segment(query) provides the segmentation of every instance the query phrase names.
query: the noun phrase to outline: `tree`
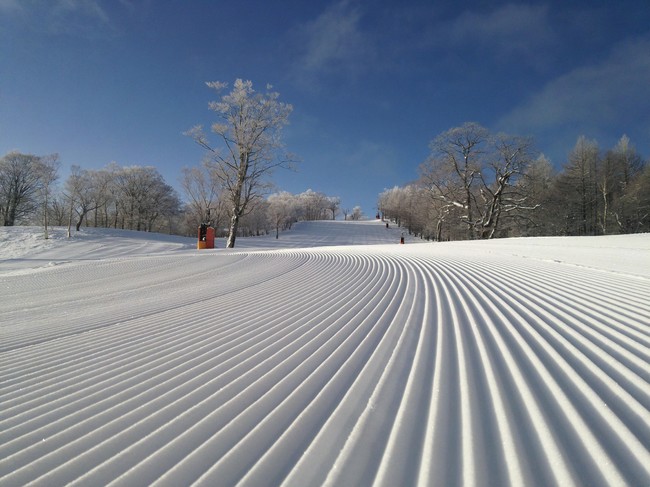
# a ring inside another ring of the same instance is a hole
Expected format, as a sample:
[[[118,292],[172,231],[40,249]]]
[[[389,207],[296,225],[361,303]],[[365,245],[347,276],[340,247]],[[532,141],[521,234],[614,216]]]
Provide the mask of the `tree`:
[[[561,203],[554,192],[556,173],[549,159],[541,153],[528,167],[523,176],[516,184],[520,193],[526,195],[532,207],[539,208],[539,211],[532,212],[526,211],[518,215],[517,224],[513,234],[525,236],[553,235],[557,233],[557,221],[555,217],[558,213]]]
[[[480,174],[481,184],[479,191],[482,203],[479,207],[479,218],[476,222],[480,238],[492,238],[498,230],[501,219],[505,216],[517,217],[517,210],[535,210],[539,205],[529,204],[529,195],[519,192],[516,185],[518,178],[522,177],[532,161],[532,142],[529,138],[499,134],[491,140],[494,151],[490,156],[489,161],[483,168]],[[492,176],[493,181],[489,182],[486,175]]]
[[[122,168],[117,174],[118,197],[122,211],[122,228],[126,227],[130,229],[141,231],[152,231],[155,225],[160,218],[177,214],[180,210],[180,201],[174,189],[165,182],[161,174],[152,166],[132,166]]]
[[[309,189],[297,196],[299,208],[300,216],[303,220],[310,221],[318,220],[326,218],[326,212],[331,208],[331,203],[327,195],[321,192],[316,192],[310,189]]]
[[[428,182],[433,185],[431,189],[436,191],[441,199],[463,210],[464,214],[461,219],[467,227],[467,235],[471,240],[475,235],[475,209],[476,205],[474,187],[480,176],[481,168],[480,158],[489,135],[488,130],[476,123],[466,123],[460,127],[453,128],[437,136],[430,145],[434,156],[429,161],[431,172],[434,176]]]
[[[356,221],[361,220],[363,216],[363,214],[362,210],[360,206],[355,206],[352,211],[352,212],[350,216],[351,220]]]
[[[5,155],[0,161],[0,213],[4,226],[13,226],[19,219],[34,213],[38,207],[38,194],[41,188],[42,161],[40,157],[29,154],[24,154],[14,151]]]
[[[227,244],[228,249],[234,247],[240,219],[251,206],[262,197],[266,177],[275,167],[286,167],[291,158],[282,154],[281,130],[287,123],[292,109],[291,105],[278,101],[279,93],[270,91],[269,85],[266,93],[258,93],[253,90],[252,82],[237,79],[230,93],[223,95],[220,100],[209,103],[209,109],[215,112],[219,121],[210,128],[219,138],[222,144],[222,150],[212,146],[204,134],[201,126],[196,126],[186,133],[211,154],[216,164],[216,174],[226,190],[230,205],[231,220]],[[208,82],[207,86],[220,93],[228,84],[220,82]]]
[[[335,220],[340,211],[340,198],[338,197],[327,197],[328,207],[328,208],[332,213],[332,220]]]
[[[202,223],[206,223],[217,228],[221,227],[222,222],[225,218],[225,206],[221,194],[221,183],[216,175],[217,171],[214,165],[211,161],[204,161],[201,167],[183,168],[182,172],[181,186],[185,195],[189,200],[189,208],[192,215],[191,219],[195,228]]]
[[[650,164],[646,164],[640,171],[631,181],[624,196],[622,198],[622,204],[628,208],[629,216],[626,222],[626,233],[649,232],[650,214]],[[623,223],[619,221],[619,225],[623,226]]]
[[[104,202],[105,193],[100,183],[102,182],[98,172],[84,169],[77,165],[73,165],[66,183],[66,193],[70,199],[71,210],[77,214],[77,220],[75,225],[76,231],[79,231],[84,220],[88,213],[100,207]]]
[[[52,185],[58,178],[58,171],[60,163],[58,154],[52,154],[52,155],[42,158],[38,172],[38,176],[40,181],[40,194],[43,210],[44,239],[49,239],[48,230],[48,217],[50,202],[50,198],[52,189]]]
[[[563,198],[563,216],[565,223],[564,233],[571,235],[595,235],[598,230],[598,212],[597,208],[598,200],[596,177],[596,172],[598,161],[598,143],[594,140],[589,140],[584,136],[580,136],[570,154],[568,162],[558,180],[559,191]]]
[[[436,239],[440,239],[442,224],[452,214],[460,214],[459,221],[465,226],[467,238],[491,238],[496,235],[504,218],[516,218],[521,211],[534,209],[536,205],[531,205],[526,195],[519,192],[516,184],[532,161],[533,154],[531,140],[523,137],[500,134],[493,136],[486,129],[475,123],[466,123],[460,127],[453,128],[437,136],[431,144],[432,155],[420,168],[420,184],[428,190],[436,219]]]
[[[276,231],[276,239],[278,239],[280,229],[290,228],[292,223],[296,217],[296,208],[297,210],[296,198],[288,192],[282,192],[273,194],[268,197],[268,215],[272,224]]]
[[[631,195],[635,187],[634,183],[643,170],[644,164],[642,159],[630,142],[627,136],[623,135],[613,150],[607,152],[604,158],[602,170],[599,179],[599,190],[604,203],[602,224],[605,231],[608,227],[608,218],[613,215],[615,223],[614,230],[624,233],[637,232],[637,205],[633,203],[637,199]]]

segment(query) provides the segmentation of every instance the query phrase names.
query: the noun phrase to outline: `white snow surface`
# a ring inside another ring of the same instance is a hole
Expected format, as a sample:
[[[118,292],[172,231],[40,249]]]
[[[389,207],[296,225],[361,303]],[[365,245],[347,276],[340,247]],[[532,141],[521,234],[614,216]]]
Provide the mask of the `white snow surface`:
[[[430,243],[409,238],[400,246],[400,230],[377,222],[329,222],[300,223],[276,240],[273,236],[237,239],[237,249],[196,250],[195,239],[114,230],[84,229],[68,241],[65,228],[51,228],[48,241],[37,227],[0,228],[0,486],[44,485],[364,486],[455,485],[650,485],[650,234],[575,238],[527,238],[472,242]]]

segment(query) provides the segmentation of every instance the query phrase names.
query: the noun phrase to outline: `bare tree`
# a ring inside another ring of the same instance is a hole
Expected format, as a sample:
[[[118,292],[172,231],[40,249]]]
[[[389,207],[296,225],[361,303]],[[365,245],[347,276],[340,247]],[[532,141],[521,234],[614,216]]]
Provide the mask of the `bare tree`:
[[[226,214],[225,206],[221,194],[221,183],[219,179],[216,175],[217,170],[211,161],[204,161],[200,167],[184,168],[182,170],[181,186],[185,195],[189,200],[189,208],[193,216],[191,219],[196,226],[202,223],[206,223],[217,228],[221,226]]]
[[[556,177],[556,172],[548,158],[541,153],[528,167],[521,178],[515,183],[519,193],[526,196],[529,206],[539,210],[532,212],[528,211],[518,212],[515,224],[511,232],[516,235],[527,236],[550,235],[557,232],[556,220],[555,216],[558,211],[557,206],[561,204],[554,192],[554,185]]]
[[[48,216],[53,183],[58,179],[58,170],[60,166],[60,163],[58,154],[52,154],[52,155],[41,158],[38,173],[39,171],[40,187],[39,189],[43,210],[44,239],[49,239],[48,228]]]
[[[499,134],[493,140],[494,152],[487,164],[480,173],[481,183],[479,191],[482,204],[478,207],[479,215],[476,225],[480,238],[492,238],[499,228],[499,224],[504,215],[513,217],[517,215],[516,210],[534,210],[539,206],[529,201],[529,195],[519,192],[515,184],[519,178],[523,176],[526,170],[533,160],[532,142],[529,138]],[[487,177],[491,177],[494,181],[489,181]]]
[[[627,136],[623,135],[614,148],[605,155],[602,169],[599,175],[599,188],[604,206],[602,210],[604,232],[608,227],[608,216],[613,215],[616,223],[613,230],[625,233],[637,231],[637,204],[631,204],[635,199],[632,195],[633,190],[639,186],[634,184],[643,169],[644,164],[642,159],[630,142]]]
[[[139,231],[153,231],[160,217],[166,217],[180,212],[180,201],[174,189],[165,182],[162,176],[154,166],[129,166],[121,169],[116,175],[117,186],[119,191],[118,198],[122,214],[122,228],[127,228]]]
[[[485,149],[489,134],[487,129],[475,123],[466,123],[460,127],[453,128],[437,136],[430,145],[434,156],[429,161],[432,173],[437,175],[429,181],[440,197],[449,204],[462,208],[464,212],[462,220],[467,226],[467,234],[470,239],[475,237],[475,229],[476,195],[474,191],[475,184],[479,181],[481,170],[481,163],[480,158]]]
[[[0,161],[0,216],[2,217],[4,226],[13,226],[20,219],[34,213],[38,207],[38,196],[41,186],[42,163],[41,158],[33,155],[24,154],[14,151],[5,155]]]
[[[268,214],[272,224],[276,231],[276,239],[278,239],[280,229],[290,228],[296,216],[297,202],[294,196],[287,192],[282,192],[273,194],[268,197]]]
[[[648,232],[650,228],[650,164],[646,164],[631,181],[624,196],[622,198],[622,203],[628,210],[628,217],[626,220],[626,233]],[[618,222],[622,227],[622,222]]]
[[[363,214],[362,210],[360,206],[355,206],[352,211],[352,212],[350,216],[351,220],[356,221],[361,220],[363,216]]]
[[[103,204],[101,187],[99,186],[100,180],[97,171],[86,170],[77,165],[73,165],[69,176],[65,184],[67,196],[70,198],[70,205],[72,210],[77,216],[75,227],[76,231],[79,231],[84,220],[91,211],[95,210]]]
[[[493,136],[484,128],[474,123],[467,123],[462,126],[448,130],[434,139],[431,145],[432,155],[420,168],[420,183],[428,192],[431,204],[431,213],[436,219],[435,239],[440,240],[443,222],[450,221],[450,214],[459,215],[459,220],[465,227],[466,235],[470,238],[491,238],[496,235],[504,218],[515,218],[521,216],[521,211],[536,209],[526,194],[519,191],[517,183],[533,160],[533,153],[531,139],[503,134]]]
[[[330,202],[328,196],[321,192],[317,192],[309,189],[297,196],[299,205],[300,217],[304,220],[309,221],[325,219],[326,217],[326,213],[330,206]]]
[[[281,154],[281,129],[287,122],[293,106],[278,101],[279,93],[270,91],[269,85],[266,93],[258,93],[253,90],[252,82],[237,79],[231,92],[222,96],[220,101],[211,102],[208,107],[216,114],[219,121],[210,128],[219,138],[222,143],[222,150],[212,146],[205,135],[201,126],[196,126],[187,132],[199,145],[209,151],[217,165],[217,175],[228,195],[231,208],[231,219],[227,245],[228,249],[234,247],[240,219],[255,201],[261,199],[266,176],[275,168],[285,166],[290,162],[290,157]],[[220,82],[208,82],[207,86],[220,93],[228,84]]]
[[[332,220],[335,220],[340,211],[340,204],[341,202],[339,197],[327,197],[328,207],[332,214]]]
[[[565,223],[563,233],[570,235],[594,235],[597,231],[598,210],[597,212],[598,198],[596,180],[596,170],[598,162],[598,143],[594,140],[589,140],[584,136],[580,136],[570,154],[569,159],[558,179],[558,189],[563,201],[562,216]]]

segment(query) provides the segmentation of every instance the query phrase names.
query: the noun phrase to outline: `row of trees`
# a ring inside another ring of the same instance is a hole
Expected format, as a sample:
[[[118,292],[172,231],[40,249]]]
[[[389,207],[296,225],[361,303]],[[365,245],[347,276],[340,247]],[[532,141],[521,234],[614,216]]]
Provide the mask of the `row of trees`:
[[[181,187],[185,202],[153,166],[122,166],[112,163],[100,170],[88,170],[74,165],[63,185],[53,185],[58,178],[59,159],[57,155],[42,157],[11,152],[0,159],[0,209],[5,227],[19,223],[35,223],[48,225],[75,227],[77,231],[84,225],[89,226],[194,235],[200,223],[207,223],[215,227],[219,236],[229,236],[231,217],[231,195],[223,188],[218,165],[209,159],[201,165],[182,169]],[[361,219],[361,210],[358,206],[352,211],[341,208],[340,198],[309,189],[299,194],[278,191],[267,198],[260,197],[248,202],[245,212],[240,215],[237,233],[244,236],[267,234],[274,230],[278,238],[280,230],[290,229],[294,222],[304,220],[334,219],[341,214],[350,219]]]
[[[46,230],[49,202],[53,184],[58,177],[59,160],[57,154],[41,157],[23,154],[14,151],[5,155],[0,161],[0,216],[4,226],[11,226],[42,209]]]
[[[182,213],[182,203],[177,193],[154,167],[133,166],[123,167],[113,163],[101,170],[89,170],[73,165],[69,176],[61,187],[56,185],[60,163],[57,155],[42,157],[11,152],[0,159],[0,213],[5,227],[20,223],[44,223],[46,238],[48,224],[75,226],[77,231],[90,218],[87,225],[149,231],[174,231],[178,229],[178,218]]]
[[[246,202],[245,210],[241,212],[237,225],[237,235],[247,236],[268,233],[271,229],[275,229],[277,237],[280,230],[288,229],[295,221],[306,220],[334,219],[342,213],[347,218],[360,218],[361,214],[360,207],[351,212],[346,209],[341,209],[340,198],[311,190],[295,195],[288,192],[277,192],[264,199],[260,187],[256,187],[257,197]],[[185,210],[187,227],[194,228],[201,223],[206,223],[216,228],[218,233],[222,235],[224,227],[228,227],[227,236],[232,230],[232,195],[222,184],[222,168],[215,160],[207,159],[199,166],[182,169],[181,185],[187,200]]]
[[[408,228],[410,232],[435,240],[480,239],[502,236],[561,235],[596,235],[647,231],[650,220],[650,169],[624,135],[614,148],[602,153],[596,142],[580,136],[562,170],[556,171],[545,157],[535,152],[529,138],[500,134],[494,135],[478,124],[467,123],[440,134],[431,143],[431,157],[420,166],[418,180],[406,186],[389,189],[379,195],[378,206],[383,215]]]

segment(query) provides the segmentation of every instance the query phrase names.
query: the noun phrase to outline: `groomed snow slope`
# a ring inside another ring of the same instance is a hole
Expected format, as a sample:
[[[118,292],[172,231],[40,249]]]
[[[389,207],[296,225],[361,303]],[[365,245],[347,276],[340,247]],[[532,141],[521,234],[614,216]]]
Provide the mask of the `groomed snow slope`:
[[[237,249],[194,250],[194,240],[89,229],[68,242],[59,228],[46,243],[37,229],[0,229],[0,485],[71,485],[344,486],[377,485],[650,485],[650,236],[512,239],[487,242],[397,244],[400,233],[377,222],[320,222],[299,225],[279,238],[239,239]]]

